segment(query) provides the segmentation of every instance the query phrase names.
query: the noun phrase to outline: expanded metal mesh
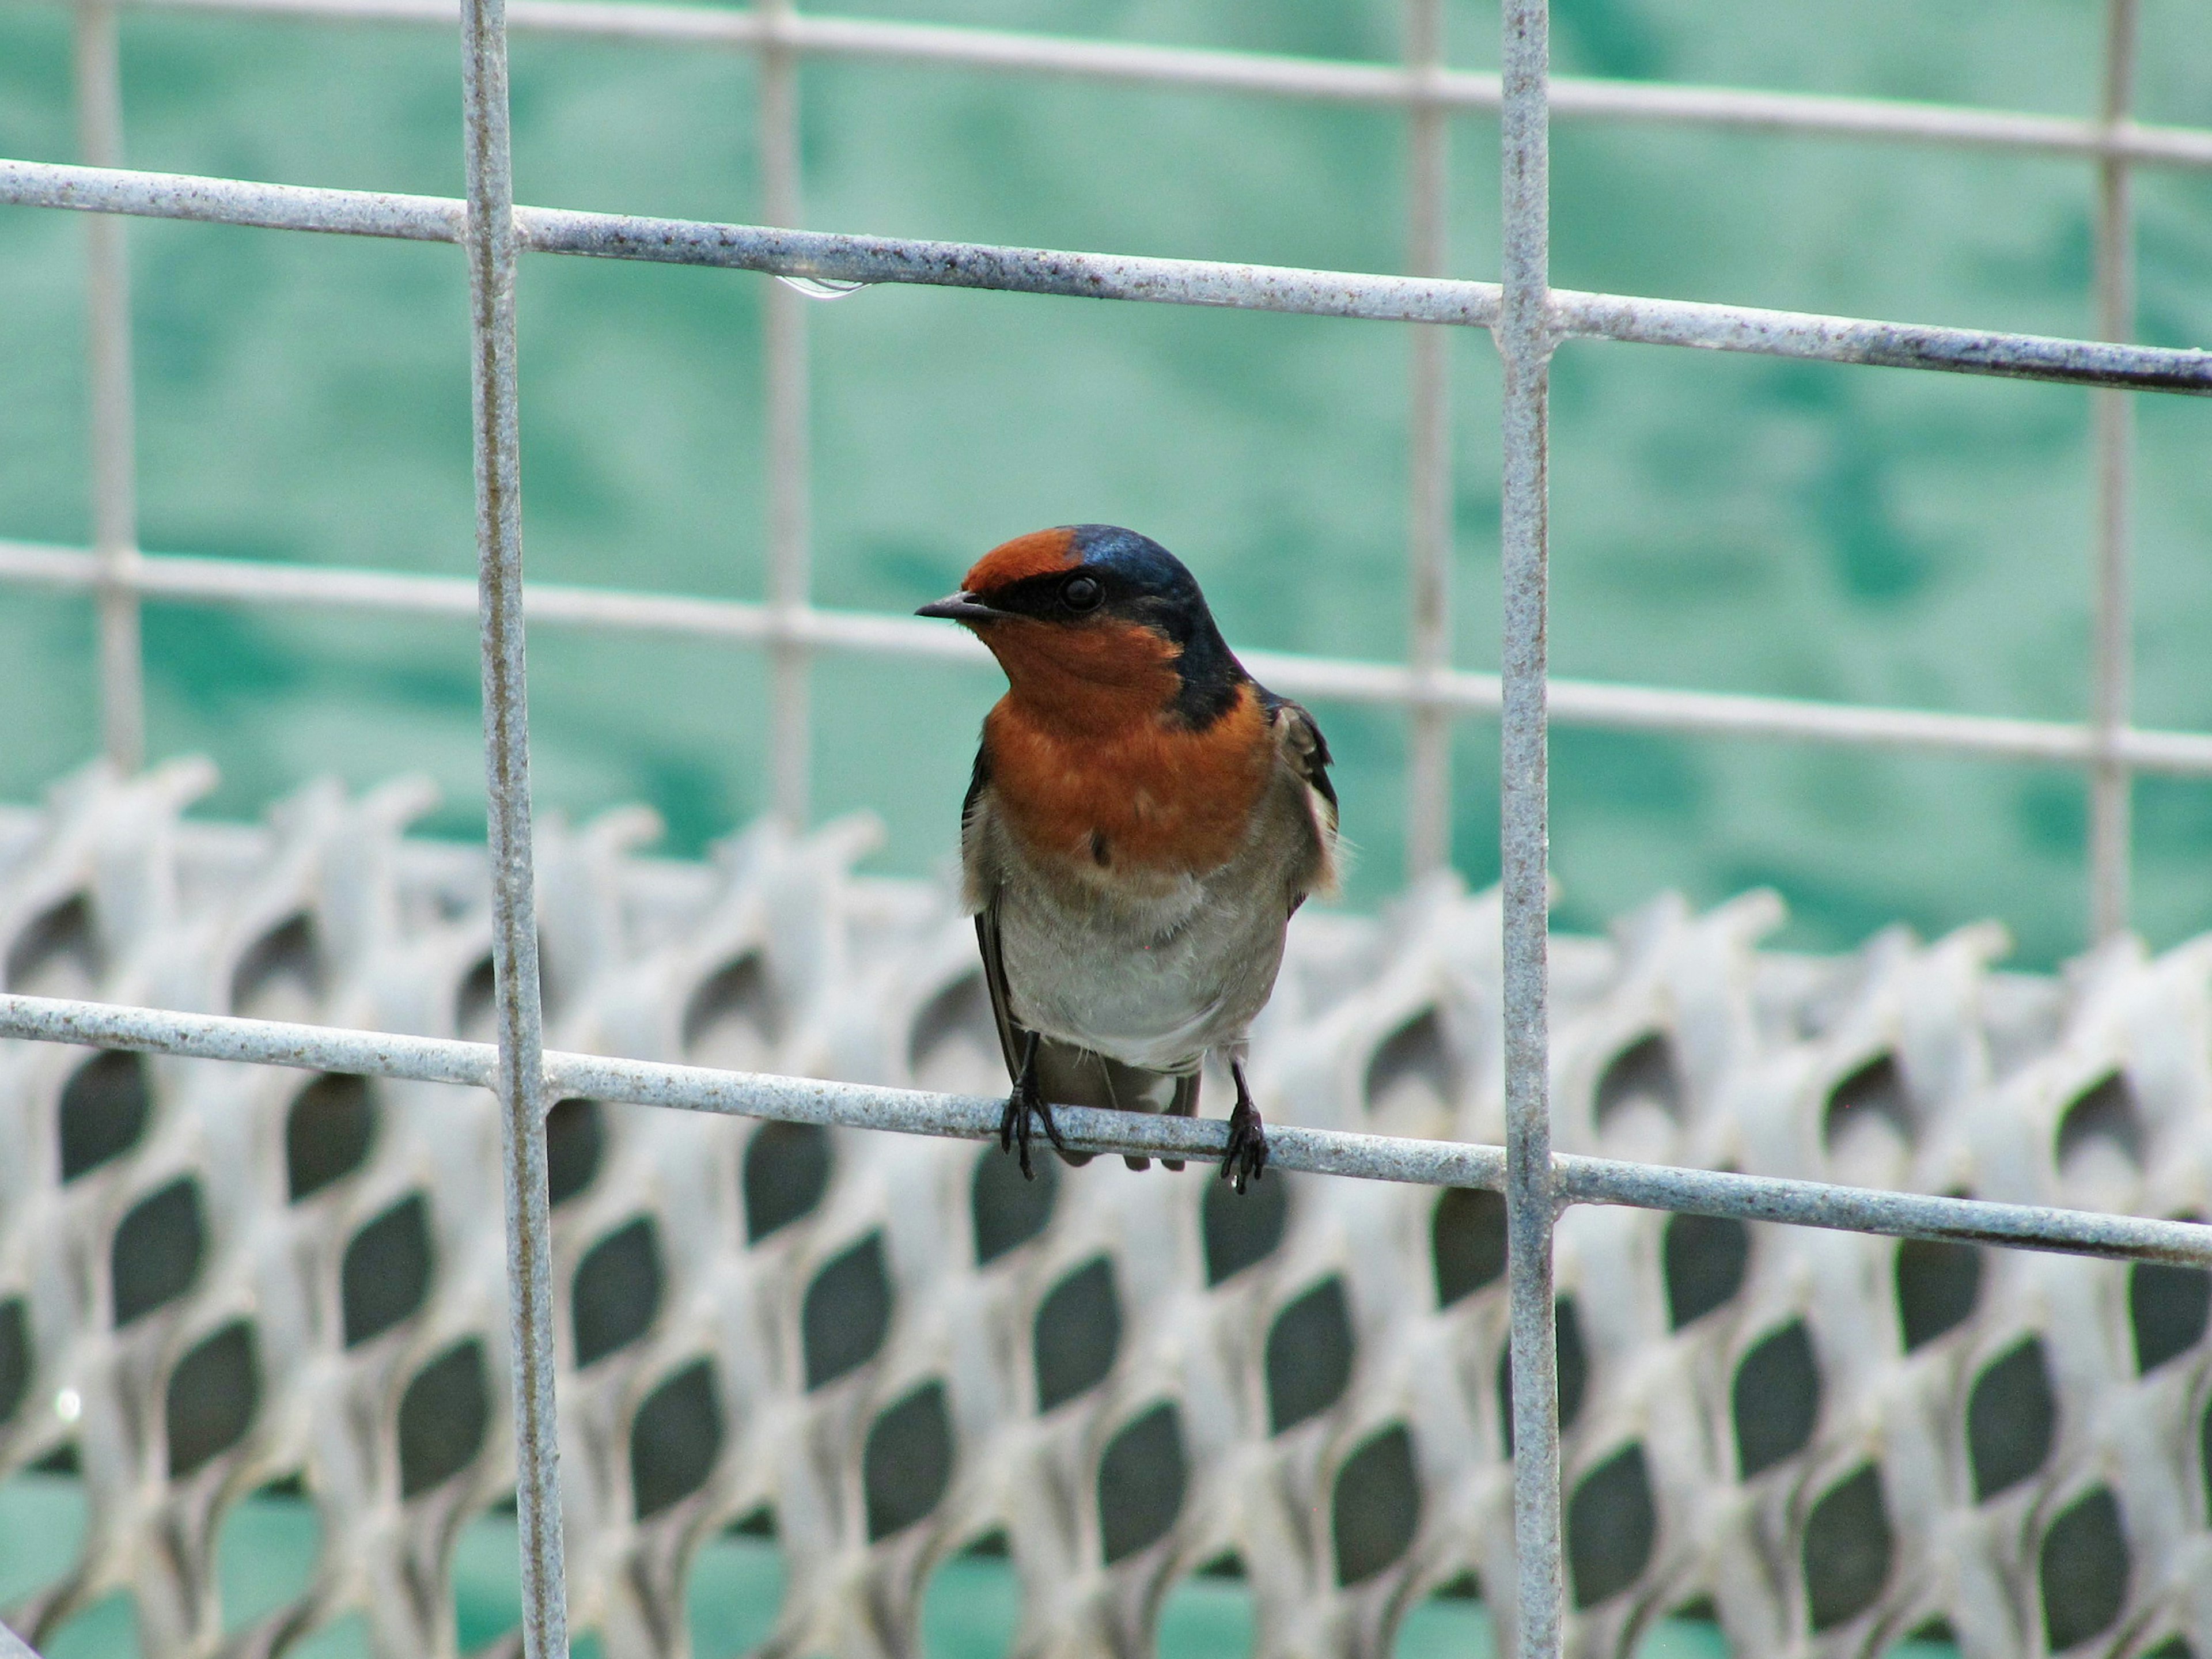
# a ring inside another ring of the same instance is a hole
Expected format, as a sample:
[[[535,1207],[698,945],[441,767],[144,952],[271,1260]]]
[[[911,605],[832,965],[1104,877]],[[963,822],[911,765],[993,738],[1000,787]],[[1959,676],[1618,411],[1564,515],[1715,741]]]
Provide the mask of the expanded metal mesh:
[[[913,1654],[931,1572],[978,1540],[1002,1540],[1022,1587],[1022,1654],[1143,1654],[1168,1589],[1231,1554],[1251,1580],[1261,1655],[1380,1654],[1419,1599],[1514,1579],[1502,1201],[1493,1194],[1273,1175],[1238,1201],[1205,1168],[1132,1174],[1110,1158],[1026,1185],[995,1147],[571,1101],[555,1108],[549,1136],[570,1610],[611,1657],[687,1652],[685,1579],[701,1540],[732,1522],[772,1516],[787,1578],[771,1653]],[[497,1103],[483,1091],[11,1042],[0,1057],[0,1476],[73,1446],[92,1516],[73,1571],[8,1617],[35,1642],[91,1600],[127,1588],[149,1656],[271,1652],[353,1610],[385,1656],[453,1653],[449,1564],[459,1530],[514,1487]],[[1557,1234],[1571,1652],[1616,1654],[1662,1612],[1703,1605],[1742,1653],[1868,1653],[1940,1619],[1972,1655],[2212,1641],[2202,1457],[2212,1280],[2204,1272],[1581,1206]],[[1599,939],[1553,941],[1553,1083],[1560,1150],[1773,1176],[2166,1215],[2212,1209],[2212,939],[2151,959],[2120,944],[2048,978],[1994,972],[2002,932],[1978,927],[1928,945],[1895,930],[1838,959],[1760,951],[1780,907],[1755,893],[1702,915],[1662,899]],[[489,1025],[489,880],[481,851],[404,836],[428,790],[307,788],[256,829],[179,819],[211,775],[195,765],[71,779],[42,811],[0,813],[0,939],[11,989],[441,1036]],[[763,823],[696,865],[647,857],[649,813],[538,830],[549,1041],[567,1049],[979,1092],[1000,1076],[969,927],[949,886],[854,875],[872,829],[850,819],[801,839]],[[1504,1134],[1498,898],[1437,880],[1374,919],[1302,915],[1251,1067],[1268,1115],[1286,1124],[1497,1142]],[[307,1595],[244,1630],[225,1630],[213,1543],[242,1496],[294,1476],[317,1508],[322,1549]]]

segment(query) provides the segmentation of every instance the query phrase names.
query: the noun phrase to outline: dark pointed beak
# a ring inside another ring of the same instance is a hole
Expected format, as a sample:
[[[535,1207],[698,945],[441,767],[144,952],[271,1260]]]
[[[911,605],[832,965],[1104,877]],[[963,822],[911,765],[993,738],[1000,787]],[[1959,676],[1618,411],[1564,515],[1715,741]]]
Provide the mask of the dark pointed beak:
[[[947,619],[967,623],[997,619],[1005,614],[981,602],[974,593],[963,590],[937,601],[919,607],[915,614],[921,617]]]

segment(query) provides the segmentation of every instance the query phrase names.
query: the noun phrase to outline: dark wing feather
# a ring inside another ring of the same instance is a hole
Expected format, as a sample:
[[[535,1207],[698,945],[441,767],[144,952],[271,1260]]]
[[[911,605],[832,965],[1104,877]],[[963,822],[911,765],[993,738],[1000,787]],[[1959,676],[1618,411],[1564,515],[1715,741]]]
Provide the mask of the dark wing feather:
[[[1010,1079],[1018,1073],[1026,1032],[1014,1023],[1011,1015],[999,926],[996,893],[989,894],[975,920],[985,983]],[[963,838],[972,833],[975,812],[991,777],[987,749],[979,744],[963,802],[962,821]]]
[[[1334,762],[1327,741],[1310,712],[1297,702],[1262,690],[1262,703],[1273,721],[1289,723],[1290,730],[1286,748],[1303,780],[1327,802],[1332,830],[1337,825],[1339,811],[1339,800],[1327,769]]]

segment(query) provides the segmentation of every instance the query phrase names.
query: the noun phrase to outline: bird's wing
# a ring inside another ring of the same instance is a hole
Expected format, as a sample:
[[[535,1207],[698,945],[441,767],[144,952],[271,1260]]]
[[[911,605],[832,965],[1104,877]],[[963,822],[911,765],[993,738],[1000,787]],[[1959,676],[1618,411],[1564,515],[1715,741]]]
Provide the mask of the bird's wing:
[[[1267,709],[1284,757],[1324,805],[1328,830],[1333,834],[1338,826],[1339,801],[1327,769],[1334,762],[1326,740],[1309,711],[1297,702],[1267,693]]]
[[[987,887],[978,854],[981,829],[978,817],[990,780],[988,750],[979,744],[963,808],[962,831],[963,861],[973,901],[981,902],[975,920],[985,983],[1009,1078],[1018,1073],[1026,1032],[1016,1024],[1011,1014],[1001,944],[995,885]]]
[[[1016,1076],[1020,1070],[1022,1048],[1027,1034],[1012,1018],[1003,960],[995,896],[975,918],[986,987],[1009,1077]]]

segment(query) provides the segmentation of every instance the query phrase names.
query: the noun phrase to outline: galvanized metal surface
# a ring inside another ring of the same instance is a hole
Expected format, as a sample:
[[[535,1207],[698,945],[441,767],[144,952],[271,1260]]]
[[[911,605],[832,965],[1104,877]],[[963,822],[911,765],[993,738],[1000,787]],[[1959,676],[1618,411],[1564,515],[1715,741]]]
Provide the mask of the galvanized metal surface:
[[[904,283],[1397,321],[1493,326],[1500,293],[1497,284],[819,233],[519,206],[514,217],[522,246],[538,252],[741,269],[833,282]],[[1553,289],[1552,325],[1556,335],[2058,382],[2212,395],[2212,352],[1919,325]],[[0,160],[0,202],[436,242],[459,239],[461,204],[441,198],[325,189]]]
[[[1353,104],[1440,109],[1463,114],[1492,114],[1501,105],[1500,77],[1494,73],[1449,70],[1434,76],[1396,66],[807,14],[779,23],[760,10],[570,0],[521,0],[508,9],[516,32],[757,51],[773,40],[803,55],[925,64]],[[1551,105],[1555,117],[1684,125],[2084,157],[2114,155],[2152,165],[2212,168],[2212,133],[2200,129],[2099,121],[1898,100],[1562,76],[1551,84]],[[445,0],[132,0],[133,9],[453,26],[457,13]]]
[[[2097,732],[2088,726],[1553,678],[1549,684],[1550,717],[1560,723],[1621,730],[1679,731],[2088,765],[2099,756]],[[907,618],[813,608],[787,616],[757,603],[533,582],[526,586],[525,611],[532,624],[685,635],[761,645],[792,630],[812,650],[902,655],[989,668],[988,655],[970,639]],[[460,579],[159,554],[135,557],[118,579],[137,592],[222,605],[285,605],[457,617],[474,615],[475,586]],[[1498,676],[1462,670],[1423,677],[1401,665],[1250,651],[1242,656],[1255,672],[1288,695],[1362,703],[1440,707],[1462,716],[1495,714],[1502,705]],[[2128,728],[2115,741],[2117,753],[2136,770],[2187,776],[2212,775],[2212,734]],[[100,579],[95,558],[84,550],[0,540],[0,579],[82,591]]]
[[[1253,1062],[1279,1161],[1241,1207],[1205,1171],[1055,1170],[1050,1191],[1000,1181],[996,1059],[966,922],[949,890],[849,874],[871,831],[848,821],[801,840],[766,822],[697,866],[643,857],[647,815],[539,827],[550,1029],[547,1097],[603,1101],[558,1159],[553,1272],[574,1619],[615,1656],[677,1653],[696,1541],[766,1504],[784,1541],[787,1594],[773,1652],[907,1653],[930,1572],[966,1543],[1003,1528],[1024,1593],[1021,1653],[1142,1652],[1166,1588],[1231,1549],[1252,1578],[1262,1654],[1383,1654],[1406,1608],[1468,1569],[1504,1604],[1516,1576],[1501,1378],[1509,1323],[1497,1218],[1428,1189],[1505,1183],[1500,897],[1433,882],[1378,919],[1303,915]],[[2202,1284],[2212,1231],[2151,1218],[2212,1209],[2212,940],[2151,960],[2122,940],[2051,981],[1992,973],[1993,928],[1922,945],[1896,932],[1833,961],[1759,952],[1780,908],[1756,895],[1701,916],[1663,901],[1599,939],[1553,941],[1559,1270],[1570,1364],[1567,1650],[1613,1654],[1653,1615],[1709,1594],[1740,1652],[1860,1653],[1940,1613],[1978,1650],[2028,1651],[2044,1620],[2045,1540],[2089,1496],[2111,1494],[2127,1568],[2113,1624],[2132,1651],[2206,1629],[2198,1563],[2211,1542],[2191,1450],[2212,1378],[2203,1318],[2176,1344],[2157,1297]],[[444,1589],[456,1533],[513,1487],[514,1441],[496,1377],[508,1347],[488,964],[495,933],[484,854],[401,834],[428,793],[403,782],[356,800],[317,785],[253,829],[181,819],[207,770],[76,778],[44,812],[0,811],[0,952],[11,964],[0,1064],[0,1320],[26,1320],[30,1382],[0,1421],[0,1474],[75,1443],[95,1516],[79,1572],[11,1616],[36,1634],[113,1587],[131,1589],[149,1655],[270,1651],[356,1608],[391,1656],[451,1652]],[[319,1509],[324,1552],[302,1601],[227,1636],[209,1547],[240,1496],[296,1472]],[[1180,1498],[1158,1531],[1110,1562],[1132,1429],[1166,1403],[1182,1440]],[[1814,1517],[1870,1462],[1887,1555],[1852,1605]],[[1917,1255],[1837,1226],[1972,1242],[2035,1238],[2189,1267],[2176,1280],[2048,1254]],[[1221,1125],[1070,1114],[1081,1145],[1218,1157]],[[915,1430],[933,1386],[946,1434],[942,1480],[901,1496],[870,1440]],[[420,1414],[471,1354],[482,1437],[438,1454]],[[146,1298],[149,1226],[194,1192],[188,1267]],[[1928,1334],[1928,1262],[1980,1262],[1948,1328]],[[2045,1391],[2042,1441],[2000,1455],[2018,1372]],[[1628,1556],[1578,1510],[1609,1494],[1651,1516]],[[249,1411],[205,1425],[207,1379],[241,1351]],[[1071,1374],[1061,1322],[1073,1307],[1120,1333]],[[1802,1435],[1781,1450],[1747,1389],[1802,1406]],[[828,1139],[767,1133],[749,1115],[830,1127]],[[93,1050],[141,1047],[158,1057],[119,1075]],[[1672,1221],[1644,1206],[1811,1227]],[[380,1251],[419,1226],[417,1266]]]
[[[463,0],[461,32],[467,208],[465,240],[470,294],[483,720],[485,750],[497,1097],[500,1101],[511,1379],[516,1451],[524,1659],[566,1659],[568,1652],[554,1357],[553,1273],[549,1213],[540,969],[530,789],[514,296],[519,248],[513,205],[507,56],[502,0]]]

